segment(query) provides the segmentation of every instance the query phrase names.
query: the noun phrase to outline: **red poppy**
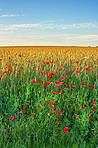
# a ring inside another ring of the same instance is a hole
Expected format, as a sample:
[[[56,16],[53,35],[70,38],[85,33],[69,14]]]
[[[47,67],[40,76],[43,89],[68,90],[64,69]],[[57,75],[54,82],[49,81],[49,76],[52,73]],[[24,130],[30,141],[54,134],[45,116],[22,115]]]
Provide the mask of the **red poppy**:
[[[92,109],[95,111],[96,111],[96,109]]]
[[[89,71],[89,68],[88,67],[85,69]]]
[[[9,71],[5,71],[2,73],[7,73]]]
[[[52,108],[49,110],[52,111],[54,109]]]
[[[39,104],[39,108],[43,108],[40,106]]]
[[[88,119],[91,119],[91,116],[89,116]]]
[[[68,132],[68,128],[66,127],[65,126],[64,130],[67,134]]]
[[[36,81],[31,80],[33,81],[30,82],[36,84]]]
[[[60,121],[57,121],[58,124],[60,124]]]
[[[52,102],[51,105],[55,105],[55,102]]]
[[[46,104],[50,104],[50,102],[48,100]]]
[[[82,107],[82,109],[85,109],[85,107]]]
[[[75,61],[75,63],[78,63],[78,61]]]
[[[50,82],[46,82],[47,85],[50,85]]]
[[[75,108],[77,105],[78,104],[75,104]]]
[[[31,118],[35,117],[33,116],[35,115],[31,115]]]
[[[92,105],[95,105],[96,102],[94,101],[93,100]]]
[[[26,106],[30,105],[28,104],[30,103],[26,103]]]
[[[18,56],[21,57],[20,53]]]
[[[58,68],[58,71],[63,70],[60,68]]]
[[[59,83],[56,79],[55,84],[55,85],[59,85]]]
[[[13,121],[14,117],[15,116],[10,116],[10,120],[11,118]]]
[[[82,85],[85,85],[85,83],[81,82]]]
[[[36,80],[41,82],[43,80],[40,79]]]
[[[78,73],[80,73],[80,70],[75,71]]]

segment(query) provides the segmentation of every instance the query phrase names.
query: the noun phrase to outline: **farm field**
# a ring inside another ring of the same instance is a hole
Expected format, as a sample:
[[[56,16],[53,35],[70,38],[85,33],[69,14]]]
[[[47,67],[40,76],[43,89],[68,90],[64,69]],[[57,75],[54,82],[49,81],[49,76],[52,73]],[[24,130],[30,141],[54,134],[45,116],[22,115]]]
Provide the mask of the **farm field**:
[[[98,144],[97,135],[98,118],[97,114],[98,84],[98,47],[94,47],[58,46],[17,46],[15,47],[0,47],[0,148],[66,148],[97,148]]]

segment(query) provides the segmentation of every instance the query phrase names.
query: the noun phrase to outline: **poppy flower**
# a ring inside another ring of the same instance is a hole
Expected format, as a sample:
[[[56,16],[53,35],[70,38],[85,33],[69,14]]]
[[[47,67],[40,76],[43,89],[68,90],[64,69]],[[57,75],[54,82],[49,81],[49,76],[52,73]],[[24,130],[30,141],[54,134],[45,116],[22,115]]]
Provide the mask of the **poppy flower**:
[[[58,124],[60,124],[60,121],[57,121]]]
[[[10,116],[10,120],[11,118],[13,121],[14,117],[15,116]]]
[[[54,109],[52,108],[49,110],[52,111]]]
[[[26,103],[26,106],[30,105],[28,104],[30,103]]]
[[[50,102],[48,100],[46,104],[50,104]]]
[[[75,63],[78,63],[78,61],[75,61]]]
[[[51,105],[55,105],[55,102],[52,102]]]
[[[43,108],[40,106],[39,104],[39,108]]]
[[[96,109],[92,109],[95,111],[96,111]]]
[[[33,116],[35,115],[31,115],[31,118],[35,117]]]
[[[85,83],[81,82],[82,85],[85,85]]]
[[[55,84],[55,85],[59,85],[59,83],[56,79]]]
[[[21,57],[20,53],[18,56]]]
[[[82,109],[85,109],[85,107],[82,107]]]
[[[91,119],[91,116],[89,116],[88,119]]]
[[[92,105],[95,105],[96,102],[94,101],[93,100]]]
[[[65,126],[64,130],[67,134],[68,132],[68,128],[66,127]]]

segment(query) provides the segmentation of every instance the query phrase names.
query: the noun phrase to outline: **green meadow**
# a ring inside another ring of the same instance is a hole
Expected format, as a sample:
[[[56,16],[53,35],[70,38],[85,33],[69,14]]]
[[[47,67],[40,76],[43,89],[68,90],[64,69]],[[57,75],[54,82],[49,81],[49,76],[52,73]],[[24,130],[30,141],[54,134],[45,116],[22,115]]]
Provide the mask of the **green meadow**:
[[[98,121],[97,109],[98,89],[98,71],[97,67],[98,63],[98,56],[97,58],[98,47],[50,47],[0,47],[0,148],[98,148]]]

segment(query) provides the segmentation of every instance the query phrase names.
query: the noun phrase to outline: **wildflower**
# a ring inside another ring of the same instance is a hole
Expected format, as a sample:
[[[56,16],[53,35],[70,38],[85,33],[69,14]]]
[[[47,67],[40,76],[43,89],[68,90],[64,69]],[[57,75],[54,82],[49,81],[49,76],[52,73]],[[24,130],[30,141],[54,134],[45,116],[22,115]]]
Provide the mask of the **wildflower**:
[[[71,85],[69,85],[70,90],[71,89]]]
[[[71,87],[75,88],[77,86],[74,85]]]
[[[30,103],[26,103],[26,106],[30,105],[28,104]]]
[[[36,84],[36,81],[31,80],[33,81],[30,82]]]
[[[58,124],[60,124],[60,121],[57,121]]]
[[[67,87],[67,84],[64,85]]]
[[[45,83],[48,85],[50,85],[50,82]]]
[[[10,116],[10,120],[11,118],[13,121],[14,117],[15,116]]]
[[[42,63],[45,64],[45,62]]]
[[[24,74],[25,73],[21,74],[24,75]]]
[[[88,67],[85,69],[89,71],[89,68]]]
[[[78,104],[75,104],[75,108],[77,105]]]
[[[82,107],[82,109],[85,109],[85,107]]]
[[[90,86],[93,88],[94,88],[94,85]]]
[[[59,113],[58,109],[55,113],[55,114],[59,114]]]
[[[62,79],[64,79],[66,78],[62,76]]]
[[[21,57],[20,53],[18,56]]]
[[[8,59],[11,59],[9,56]]]
[[[88,119],[91,119],[91,116],[89,116]]]
[[[59,94],[57,91],[55,94]]]
[[[22,139],[19,140],[22,141]]]
[[[44,91],[44,89],[41,90]]]
[[[66,127],[65,126],[64,130],[67,134],[68,132],[68,128]]]
[[[0,61],[2,60],[1,58]]]
[[[75,71],[78,73],[80,73],[80,70]]]
[[[87,86],[92,87],[92,85],[90,84]]]
[[[64,74],[67,76],[68,74],[69,73]]]
[[[3,129],[5,129],[5,126],[3,126]]]
[[[52,108],[49,110],[52,111],[54,109]]]
[[[40,106],[39,104],[39,108],[43,108]]]
[[[48,84],[46,83],[42,84],[45,86]]]
[[[31,118],[35,117],[33,116],[35,115],[31,115]]]
[[[14,65],[17,66],[17,64]]]
[[[55,105],[55,102],[52,102],[51,105]]]
[[[58,71],[63,70],[60,68],[58,68]]]
[[[55,85],[59,85],[59,83],[56,79],[55,84]]]
[[[96,111],[96,109],[92,109],[95,111]]]
[[[63,85],[63,82],[61,82],[60,85]]]
[[[82,85],[85,85],[85,83],[81,82]]]
[[[96,102],[94,101],[93,100],[92,105],[95,105]]]
[[[57,88],[54,90],[57,91]]]
[[[36,80],[41,82],[43,80],[40,79]]]
[[[50,104],[50,102],[48,100],[46,104]]]
[[[49,62],[46,62],[46,64],[49,64]]]
[[[78,61],[75,61],[75,63],[78,63]]]
[[[76,114],[76,118],[79,118],[78,114],[77,116]]]
[[[5,71],[2,73],[7,73],[9,71]]]

